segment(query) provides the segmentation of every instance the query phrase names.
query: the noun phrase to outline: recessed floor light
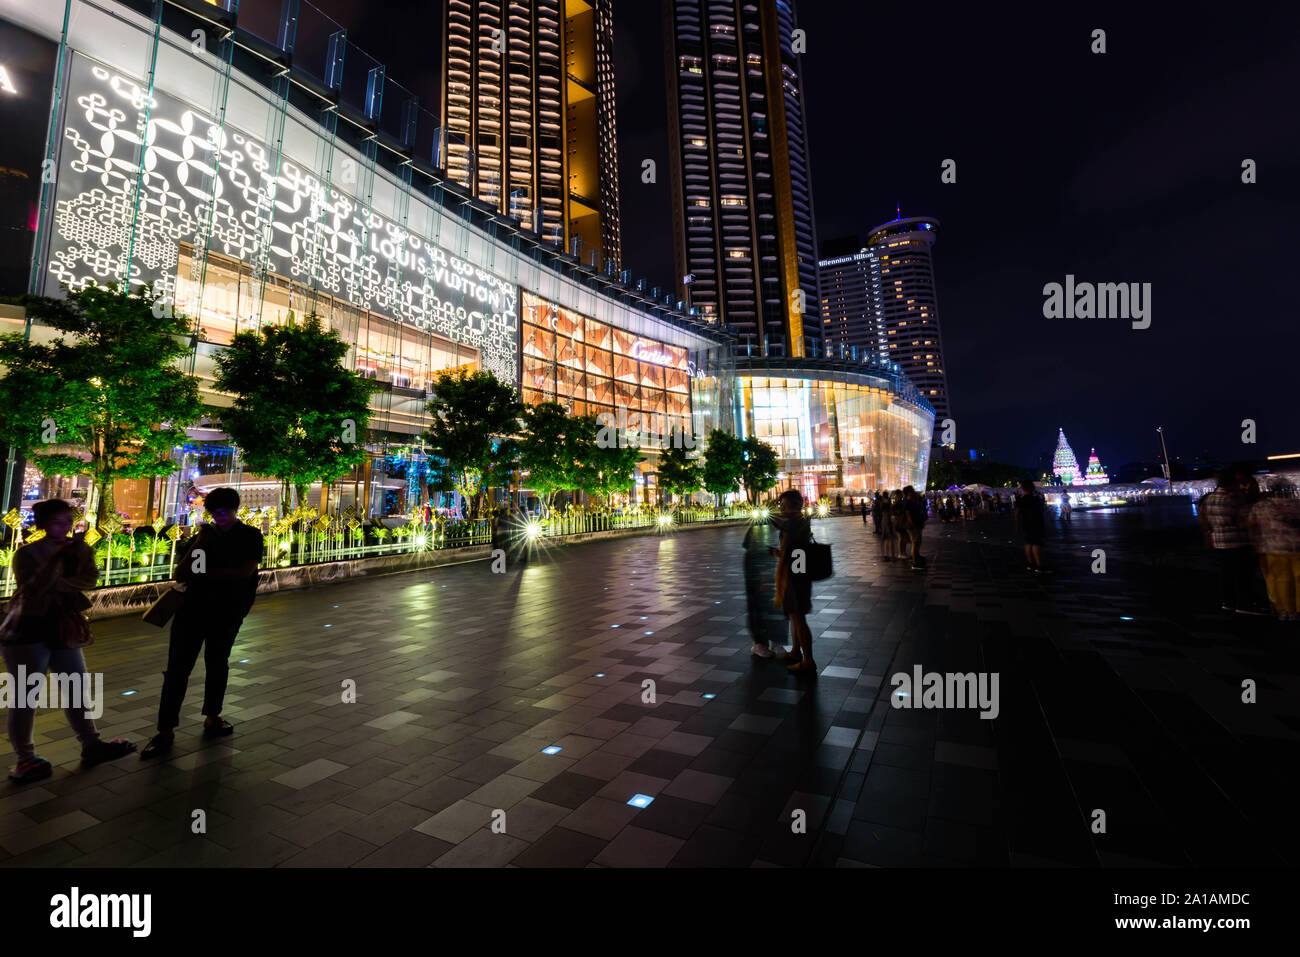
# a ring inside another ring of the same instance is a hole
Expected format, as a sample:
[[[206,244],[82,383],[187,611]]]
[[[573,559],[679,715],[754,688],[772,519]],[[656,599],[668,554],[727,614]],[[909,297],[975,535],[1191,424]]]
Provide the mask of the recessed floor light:
[[[646,635],[653,635],[654,633],[655,632],[651,631],[648,630],[643,633]]]
[[[243,659],[239,659],[238,663],[247,663],[251,661],[251,659],[247,658]]]
[[[618,628],[621,626],[617,624],[614,624],[609,627],[614,628]]]
[[[654,797],[638,793],[631,798],[626,804],[639,808],[647,807],[653,802]]]
[[[1135,620],[1130,616],[1120,616],[1121,620],[1130,621]]]
[[[543,749],[542,749],[541,753],[545,754],[550,755],[556,754],[563,750],[558,746],[549,746]]]
[[[135,690],[129,690],[122,693],[122,696],[126,696],[133,695],[139,692]]]
[[[711,700],[715,698],[717,694],[711,693],[702,693],[700,697],[707,700]]]
[[[592,677],[602,678],[606,676],[605,673],[595,673]]]

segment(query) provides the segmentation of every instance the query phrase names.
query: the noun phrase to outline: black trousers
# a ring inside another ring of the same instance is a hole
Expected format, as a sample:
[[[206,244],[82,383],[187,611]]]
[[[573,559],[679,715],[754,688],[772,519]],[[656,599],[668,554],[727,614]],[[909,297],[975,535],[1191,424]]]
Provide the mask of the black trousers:
[[[197,661],[200,650],[204,651],[205,673],[203,713],[208,716],[220,716],[228,682],[230,654],[243,617],[232,617],[228,609],[215,609],[204,603],[186,603],[178,610],[172,624],[167,662],[161,694],[157,730],[162,733],[170,732],[179,725],[181,708],[186,694],[189,678]]]
[[[1215,549],[1214,554],[1219,563],[1222,599],[1222,604],[1230,609],[1248,608],[1253,604],[1254,574],[1256,562],[1252,547],[1239,547],[1224,549]]]

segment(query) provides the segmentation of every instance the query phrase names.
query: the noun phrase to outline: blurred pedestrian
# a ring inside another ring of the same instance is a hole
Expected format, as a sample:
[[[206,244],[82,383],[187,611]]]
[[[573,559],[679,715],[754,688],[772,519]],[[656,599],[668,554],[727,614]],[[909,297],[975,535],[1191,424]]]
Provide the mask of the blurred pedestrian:
[[[1264,577],[1270,601],[1276,614],[1283,621],[1299,621],[1297,605],[1300,598],[1300,501],[1278,487],[1251,506],[1248,515],[1248,526]]]
[[[812,538],[811,524],[803,514],[804,501],[800,491],[790,488],[779,497],[780,513],[771,520],[781,533],[780,547],[770,552],[779,559],[776,574],[776,606],[782,609],[790,622],[793,644],[791,651],[781,656],[791,673],[815,676],[817,667],[812,654],[812,636],[806,617],[811,611],[812,582],[807,572],[794,571],[794,553],[801,549],[805,553]]]
[[[1200,500],[1198,512],[1207,547],[1211,550],[1219,569],[1221,592],[1221,608],[1225,611],[1250,615],[1264,614],[1253,606],[1255,560],[1250,542],[1248,524],[1249,505],[1243,489],[1243,477],[1235,469],[1225,469],[1216,476],[1216,487]]]
[[[51,762],[36,755],[33,737],[35,711],[29,699],[33,677],[62,691],[80,689],[79,700],[63,701],[65,716],[80,743],[83,768],[124,756],[136,750],[136,745],[122,738],[104,742],[86,711],[93,709],[86,690],[92,688],[81,648],[88,643],[88,628],[82,612],[92,604],[83,591],[96,587],[98,575],[93,552],[80,535],[68,537],[75,520],[70,504],[56,499],[39,502],[32,508],[35,527],[45,533],[38,541],[19,547],[12,558],[16,588],[0,633],[10,686],[16,690],[7,718],[7,731],[18,761],[8,776],[18,783],[42,779],[52,775]],[[53,671],[54,682],[46,678],[46,671]]]

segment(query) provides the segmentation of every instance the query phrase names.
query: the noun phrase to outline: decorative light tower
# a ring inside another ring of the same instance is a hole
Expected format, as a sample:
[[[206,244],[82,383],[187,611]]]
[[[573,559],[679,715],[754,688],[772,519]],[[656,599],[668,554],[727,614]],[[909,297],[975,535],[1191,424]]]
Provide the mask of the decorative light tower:
[[[1062,427],[1059,431],[1058,445],[1054,455],[1053,468],[1053,473],[1060,481],[1062,485],[1069,486],[1080,484],[1082,480],[1077,460],[1065,436]]]
[[[1101,464],[1094,448],[1090,451],[1090,455],[1086,473],[1084,480],[1084,484],[1091,486],[1108,484],[1109,480],[1108,476],[1104,468]]]

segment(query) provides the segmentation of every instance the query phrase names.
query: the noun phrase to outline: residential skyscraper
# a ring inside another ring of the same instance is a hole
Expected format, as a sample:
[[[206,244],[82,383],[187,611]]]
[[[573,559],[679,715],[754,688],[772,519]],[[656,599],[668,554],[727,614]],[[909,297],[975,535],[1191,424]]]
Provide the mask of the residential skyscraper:
[[[937,219],[923,216],[897,219],[876,227],[869,234],[867,244],[874,288],[878,279],[880,322],[883,329],[884,353],[903,368],[904,373],[921,394],[934,407],[936,424],[951,416],[931,251],[940,225]]]
[[[613,0],[444,0],[443,80],[442,103],[444,164],[453,179],[469,187],[476,197],[521,220],[524,227],[561,242],[565,250],[602,269],[610,259],[621,269],[621,237],[613,65]]]
[[[664,0],[664,30],[676,262],[683,295],[705,320],[724,324],[740,335],[741,352],[797,357],[821,354],[816,243],[805,112],[794,0]]]

